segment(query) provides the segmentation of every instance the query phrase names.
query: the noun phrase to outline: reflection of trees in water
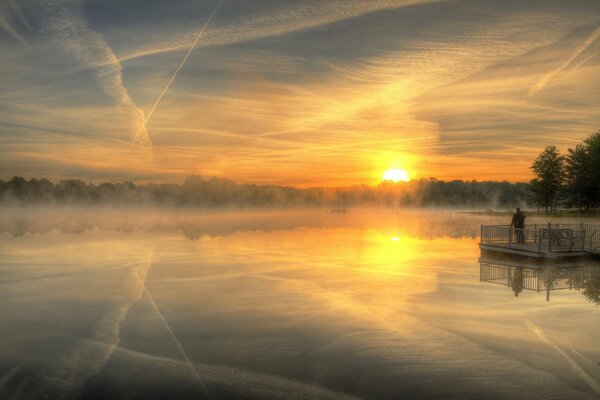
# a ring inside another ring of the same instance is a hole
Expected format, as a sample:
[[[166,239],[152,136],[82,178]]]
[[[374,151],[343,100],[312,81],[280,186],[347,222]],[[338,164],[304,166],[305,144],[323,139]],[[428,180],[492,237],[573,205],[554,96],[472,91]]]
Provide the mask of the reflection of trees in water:
[[[581,290],[582,295],[589,301],[596,304],[600,304],[600,275],[596,276],[590,276],[588,280],[584,283],[584,287]]]
[[[324,228],[373,229],[379,231],[383,236],[390,234],[397,236],[404,235],[426,240],[431,240],[442,237],[475,239],[478,235],[481,223],[491,217],[444,211],[401,210],[397,213],[395,209],[356,209],[342,215],[329,213],[327,209],[316,208],[287,210],[276,209],[253,211],[228,209],[207,211],[203,209],[177,208],[166,210],[149,208],[143,209],[91,207],[87,208],[44,207],[0,208],[0,233],[6,232],[17,238],[29,234],[44,234],[55,231],[67,234],[80,234],[95,230],[127,233],[135,231],[158,232],[174,232],[182,234],[190,240],[196,240],[205,235],[212,236],[226,236],[239,231],[260,231],[267,232],[289,230],[300,228]],[[499,216],[498,221],[507,217]]]
[[[600,265],[566,265],[530,264],[500,260],[480,259],[480,281],[504,285],[511,289],[516,297],[524,290],[546,293],[546,300],[550,301],[550,292],[556,290],[575,290],[580,292],[587,300],[596,304],[600,304]]]

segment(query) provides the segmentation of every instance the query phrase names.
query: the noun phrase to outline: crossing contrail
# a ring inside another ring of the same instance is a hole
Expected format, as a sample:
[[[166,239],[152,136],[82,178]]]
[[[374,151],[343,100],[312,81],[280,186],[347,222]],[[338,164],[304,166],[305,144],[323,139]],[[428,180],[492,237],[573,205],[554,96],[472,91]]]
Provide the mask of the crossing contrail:
[[[218,10],[223,2],[223,0],[219,0],[219,2],[212,12],[200,31],[196,37],[196,38],[177,68],[156,100],[133,139],[131,143],[129,148],[131,149],[137,139],[142,132],[146,128],[147,123],[158,106],[162,98],[168,90],[170,86],[175,79],[187,60],[203,34],[207,27]]]
[[[144,283],[140,278],[136,272],[135,275],[137,279],[151,303],[153,307],[162,320],[164,324],[171,336],[174,341],[196,377],[207,396],[210,400],[214,400],[196,369],[179,341],[168,323],[166,319],[159,309],[157,305]]]

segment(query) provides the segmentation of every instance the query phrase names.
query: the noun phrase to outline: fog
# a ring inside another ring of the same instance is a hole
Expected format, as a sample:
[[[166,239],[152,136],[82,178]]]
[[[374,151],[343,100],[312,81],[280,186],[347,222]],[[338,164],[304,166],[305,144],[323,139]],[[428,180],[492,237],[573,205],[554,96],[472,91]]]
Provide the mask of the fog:
[[[120,182],[88,183],[78,180],[64,180],[56,184],[44,179],[14,177],[7,182],[0,180],[0,204],[11,205],[83,205],[184,207],[211,209],[228,208],[239,208],[350,207],[379,206],[396,207],[442,207],[472,209],[496,209],[507,210],[519,206],[523,207],[532,202],[530,186],[525,183],[461,181],[457,180],[446,182],[434,178],[397,182],[386,181],[374,186],[363,185],[348,187],[307,188],[303,189],[288,186],[240,184],[227,179],[191,176],[181,184],[135,184],[131,182]]]
[[[414,208],[364,207],[350,208],[341,212],[323,207],[299,208],[280,208],[240,209],[236,208],[202,209],[187,207],[168,208],[152,206],[129,207],[125,206],[1,206],[0,211],[0,233],[7,233],[15,237],[31,234],[43,234],[53,231],[68,234],[79,234],[93,230],[123,232],[177,232],[192,240],[206,235],[211,237],[226,236],[238,231],[261,231],[266,232],[307,228],[334,228],[377,229],[383,232],[401,231],[414,237],[432,239],[437,237],[478,238],[481,224],[510,224],[511,212],[471,212],[449,208]],[[549,215],[526,211],[528,224],[542,224],[551,221],[565,223],[600,222],[600,217],[564,215]]]
[[[324,208],[266,209],[253,210],[223,209],[215,210],[180,208],[169,209],[153,207],[74,207],[52,206],[10,207],[0,207],[0,233],[7,233],[15,237],[38,234],[44,234],[54,231],[67,234],[81,234],[89,231],[142,232],[176,232],[192,240],[206,235],[210,237],[225,236],[241,231],[258,231],[267,232],[289,230],[300,228],[334,228],[377,229],[383,232],[402,231],[415,237],[428,238],[447,236],[456,238],[465,237],[473,238],[479,235],[480,224],[492,221],[505,224],[510,218],[509,214],[494,215],[474,214],[453,210],[442,210],[378,208],[354,208],[341,213]]]

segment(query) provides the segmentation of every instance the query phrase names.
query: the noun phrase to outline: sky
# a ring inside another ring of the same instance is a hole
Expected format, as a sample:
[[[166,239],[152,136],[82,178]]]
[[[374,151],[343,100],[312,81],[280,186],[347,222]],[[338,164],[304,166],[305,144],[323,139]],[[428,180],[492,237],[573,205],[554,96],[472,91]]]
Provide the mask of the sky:
[[[411,178],[529,181],[531,162],[546,145],[553,144],[564,152],[600,128],[600,1],[347,0],[0,0],[0,180],[16,176],[94,181],[180,182],[190,175],[213,176],[251,183],[292,185],[300,187],[377,184],[389,168],[405,169]]]

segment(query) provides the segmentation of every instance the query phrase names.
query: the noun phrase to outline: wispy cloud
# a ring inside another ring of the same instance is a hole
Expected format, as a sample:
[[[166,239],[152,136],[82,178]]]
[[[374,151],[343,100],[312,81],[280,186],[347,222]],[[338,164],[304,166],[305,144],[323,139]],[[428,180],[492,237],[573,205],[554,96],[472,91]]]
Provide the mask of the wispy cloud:
[[[528,91],[528,96],[534,96],[538,92],[544,88],[552,78],[558,74],[563,70],[568,67],[571,63],[593,43],[600,37],[600,26],[598,26],[586,40],[579,45],[567,59],[556,69],[547,74]]]
[[[44,3],[44,16],[41,29],[62,51],[85,67],[92,68],[95,72],[95,78],[104,92],[116,101],[123,109],[131,114],[132,125],[129,129],[132,136],[139,130],[135,139],[144,144],[151,143],[147,130],[143,125],[145,114],[135,103],[123,83],[122,66],[111,48],[101,35],[92,29],[88,24],[84,16],[81,3],[75,0],[67,1],[48,1]]]
[[[289,33],[323,26],[339,21],[357,17],[369,13],[421,4],[437,2],[442,0],[337,0],[333,1],[283,3],[279,6],[260,14],[232,19],[211,30],[210,34],[206,35],[199,47],[214,46],[245,42],[258,39],[283,35]],[[125,52],[119,57],[120,61],[186,49],[197,33],[191,30],[190,32],[171,34],[170,38],[164,38]]]
[[[0,28],[9,34],[20,43],[24,46],[28,43],[21,32],[22,30],[31,31],[31,27],[18,3],[14,0],[5,0],[0,3]]]

